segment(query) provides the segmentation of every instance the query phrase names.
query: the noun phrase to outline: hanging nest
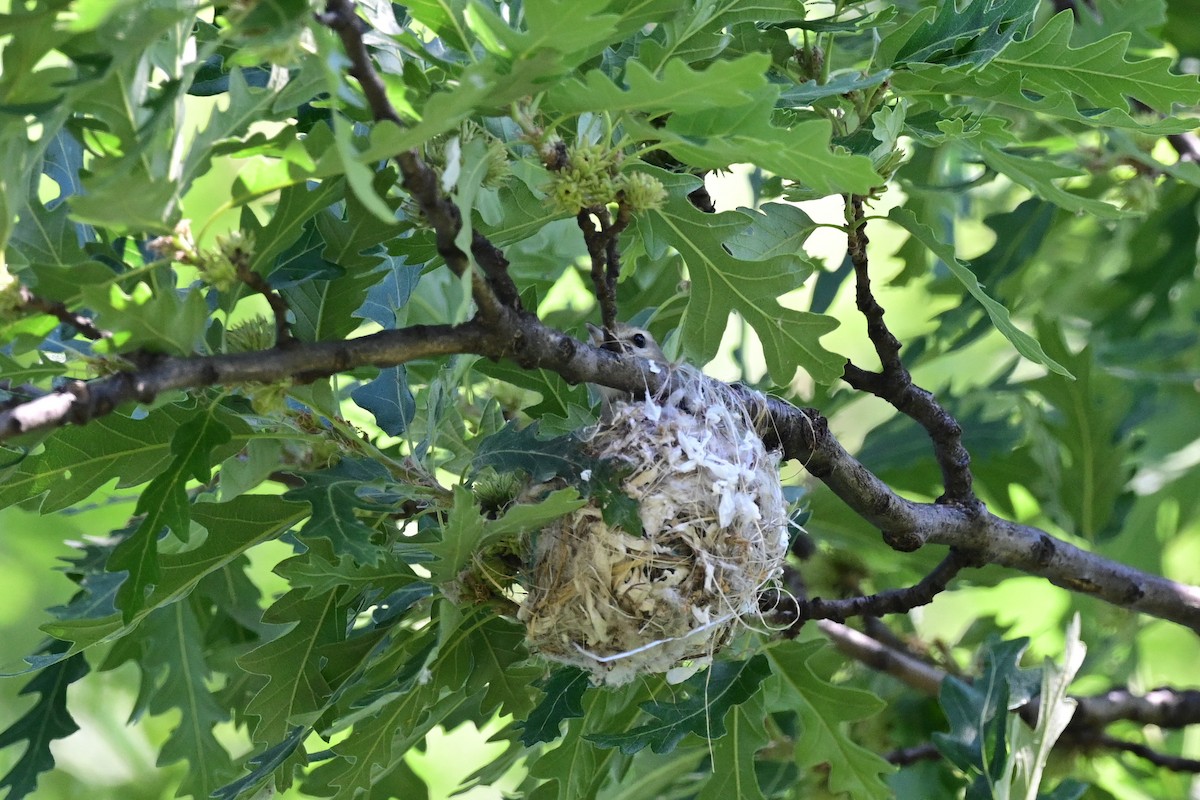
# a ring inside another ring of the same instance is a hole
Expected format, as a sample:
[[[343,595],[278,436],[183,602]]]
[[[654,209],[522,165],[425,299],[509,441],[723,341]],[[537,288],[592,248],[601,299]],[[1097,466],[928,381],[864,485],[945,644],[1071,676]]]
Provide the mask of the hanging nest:
[[[684,385],[664,400],[614,402],[611,421],[602,422],[586,445],[591,454],[624,470],[620,488],[637,502],[642,531],[638,536],[606,523],[596,500],[541,531],[533,542],[524,601],[519,611],[530,647],[548,658],[588,670],[595,681],[619,686],[643,674],[668,672],[668,679],[681,678],[704,666],[746,618],[757,618],[759,594],[780,574],[787,547],[787,513],[778,476],[779,455],[767,452],[742,403],[731,390],[684,366]]]

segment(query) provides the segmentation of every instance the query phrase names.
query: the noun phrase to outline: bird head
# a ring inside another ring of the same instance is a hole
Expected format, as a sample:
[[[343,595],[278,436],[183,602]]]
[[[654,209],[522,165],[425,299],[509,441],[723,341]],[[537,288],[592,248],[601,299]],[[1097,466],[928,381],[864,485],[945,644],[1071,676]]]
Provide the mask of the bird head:
[[[614,333],[617,341],[624,352],[663,364],[670,363],[654,338],[647,330],[629,324],[617,322]],[[606,338],[604,329],[587,322],[587,327],[593,344],[599,347],[604,345]]]

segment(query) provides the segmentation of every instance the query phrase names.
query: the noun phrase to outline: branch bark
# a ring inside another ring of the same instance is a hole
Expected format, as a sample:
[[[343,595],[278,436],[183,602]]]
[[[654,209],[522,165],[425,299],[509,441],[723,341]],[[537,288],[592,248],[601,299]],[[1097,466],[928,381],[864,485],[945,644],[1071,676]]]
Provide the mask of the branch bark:
[[[1097,695],[1072,697],[1078,706],[1061,741],[1075,747],[1098,747],[1129,752],[1160,766],[1178,771],[1197,771],[1195,760],[1163,754],[1137,743],[1128,742],[1104,733],[1104,727],[1119,720],[1174,729],[1200,723],[1200,692],[1189,690],[1156,689],[1144,695],[1137,695],[1126,690],[1116,690]],[[929,696],[938,696],[942,681],[949,675],[945,671],[850,627],[830,620],[821,620],[817,626],[838,650],[876,671],[888,674],[910,687]],[[933,756],[925,745],[896,752],[896,763],[904,764]],[[1035,725],[1039,698],[1035,697],[1016,712]]]

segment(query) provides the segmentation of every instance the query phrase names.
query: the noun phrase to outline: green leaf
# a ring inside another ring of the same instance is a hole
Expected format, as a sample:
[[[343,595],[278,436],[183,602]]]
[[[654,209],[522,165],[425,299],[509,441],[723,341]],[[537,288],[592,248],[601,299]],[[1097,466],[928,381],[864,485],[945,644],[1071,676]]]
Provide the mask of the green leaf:
[[[338,604],[339,591],[311,597],[305,590],[292,589],[264,613],[264,622],[289,625],[288,630],[276,638],[255,648],[237,660],[245,671],[268,678],[266,685],[256,693],[244,712],[259,721],[252,728],[253,741],[269,743],[281,740],[294,725],[310,725],[319,715],[332,691],[321,672],[321,662],[316,653],[318,647],[344,641],[346,624],[343,611]]]
[[[1067,696],[1067,691],[1083,663],[1086,648],[1080,639],[1080,618],[1077,612],[1068,626],[1062,668],[1047,657],[1043,666],[1036,727],[1031,731],[1018,716],[1014,715],[1010,735],[1012,749],[1004,782],[1013,798],[1028,798],[1037,796],[1051,751],[1071,720],[1078,702]]]
[[[461,51],[467,51],[469,47],[465,23],[463,19],[463,12],[467,5],[466,0],[414,0],[406,5],[413,17],[431,30],[449,46]]]
[[[188,602],[177,602],[148,614],[139,629],[140,645],[137,664],[145,676],[154,678],[150,686],[142,685],[152,693],[148,703],[149,712],[162,715],[178,708],[182,720],[171,731],[160,752],[157,763],[160,768],[179,761],[185,761],[187,771],[179,789],[180,794],[189,793],[196,798],[205,798],[236,774],[229,754],[214,735],[213,727],[229,717],[217,703],[206,682],[210,672],[205,653],[204,630]]]
[[[177,290],[173,283],[175,276],[160,273],[152,276],[152,283],[137,283],[131,293],[127,293],[114,283],[82,286],[80,296],[84,303],[94,311],[94,320],[100,328],[113,332],[115,344],[123,348],[139,348],[152,352],[176,355],[191,355],[198,349],[209,320],[209,311],[201,291],[196,288]]]
[[[356,404],[372,414],[380,430],[391,436],[399,436],[406,430],[416,413],[415,399],[408,385],[406,367],[399,365],[381,370],[376,378],[355,388],[351,393],[351,397]]]
[[[1003,71],[990,64],[987,70],[972,73],[965,68],[946,70],[925,70],[914,73],[903,71],[896,72],[891,82],[898,93],[910,97],[918,97],[941,108],[947,95],[966,97],[1051,117],[1056,117],[1091,127],[1117,128],[1165,135],[1189,131],[1194,126],[1188,119],[1141,114],[1134,118],[1125,107],[1094,107],[1081,104],[1071,92],[1064,90],[1036,92],[1026,88],[1023,76],[1019,71]],[[976,133],[977,126],[967,127],[967,133]]]
[[[796,761],[802,769],[825,763],[829,765],[829,788],[835,792],[844,792],[857,800],[885,800],[893,795],[880,777],[893,769],[883,758],[855,742],[843,729],[844,723],[862,720],[878,712],[884,705],[877,697],[861,690],[833,685],[814,671],[814,665],[825,645],[820,642],[803,642],[781,642],[767,651],[772,675],[767,684],[769,710],[793,710],[800,716],[802,733],[795,746]]]
[[[317,553],[324,548],[316,541],[306,554],[288,560],[277,568],[276,572],[287,579],[291,587],[308,589],[308,597],[329,593],[341,586],[349,587],[353,593],[368,592],[388,593],[407,587],[417,594],[424,596],[432,589],[417,577],[409,566],[410,558],[406,561],[395,555],[387,554],[374,567],[356,563],[349,556],[333,557],[331,552]],[[394,610],[394,604],[389,604],[389,609]]]
[[[972,684],[951,675],[942,681],[939,701],[950,725],[950,732],[934,732],[933,740],[939,751],[960,770],[978,776],[978,783],[993,784],[1001,780],[1007,767],[1008,756],[1007,737],[1007,712],[1027,702],[1036,692],[1041,681],[1039,670],[1022,670],[1019,666],[1020,657],[1028,645],[1028,639],[1021,638],[990,644],[985,653],[983,674]]]
[[[1025,88],[1045,95],[1063,91],[1075,94],[1092,106],[1122,109],[1130,96],[1162,114],[1170,115],[1175,104],[1194,105],[1200,102],[1200,83],[1195,76],[1173,74],[1170,70],[1171,59],[1164,57],[1130,61],[1125,58],[1132,35],[1128,33],[1114,33],[1101,41],[1076,49],[1069,45],[1073,25],[1071,12],[1064,11],[1055,16],[1038,32],[1024,41],[1014,43],[992,62],[998,76],[1009,70],[1021,74]]]
[[[712,763],[711,774],[696,800],[724,800],[729,797],[741,800],[760,800],[764,798],[756,773],[756,753],[770,742],[764,727],[765,710],[762,696],[756,695],[746,702],[731,709],[726,718],[727,734],[710,742]]]
[[[1073,355],[1057,328],[1042,323],[1037,330],[1051,353],[1069,367],[1075,380],[1049,375],[1029,382],[1029,387],[1037,391],[1054,410],[1040,415],[1034,455],[1043,470],[1041,482],[1031,488],[1038,497],[1045,498],[1048,510],[1058,524],[1075,535],[1093,542],[1109,538],[1119,533],[1133,498],[1128,484],[1134,472],[1129,428],[1137,399],[1126,384],[1098,367],[1093,346],[1087,346]]]
[[[152,611],[187,596],[205,576],[229,566],[252,547],[285,532],[306,516],[306,506],[269,495],[243,495],[225,503],[199,503],[192,507],[192,519],[211,533],[197,548],[180,553],[159,555],[159,579],[143,607],[127,625],[118,612],[106,613],[113,608],[107,594],[89,599],[87,610],[47,624],[42,628],[53,637],[73,642],[66,655],[71,655],[96,644],[111,641],[133,629]],[[73,603],[65,609],[79,612]],[[115,594],[116,585],[108,587]]]
[[[306,341],[325,341],[342,339],[359,327],[360,323],[355,314],[362,306],[367,297],[369,289],[384,276],[376,271],[347,274],[333,280],[310,280],[282,289],[280,293],[287,301],[296,318],[291,330],[296,338]]]
[[[403,754],[414,744],[424,739],[429,731],[467,703],[469,699],[462,693],[449,693],[439,699],[434,690],[418,685],[404,692],[398,692],[396,698],[357,722],[349,736],[332,747],[335,757],[313,770],[305,785],[306,791],[321,796],[332,796],[334,800],[353,800],[382,780],[402,762]]]
[[[777,100],[777,105],[782,108],[792,108],[809,106],[817,101],[831,97],[840,97],[856,91],[871,89],[889,80],[893,74],[893,70],[882,70],[869,74],[863,74],[855,72],[849,72],[834,76],[824,83],[813,80],[805,81],[784,89]]]
[[[262,225],[250,208],[244,208],[241,214],[241,228],[254,242],[253,258],[249,268],[268,277],[276,267],[276,259],[288,249],[302,234],[305,222],[343,197],[345,183],[337,179],[328,179],[311,188],[303,184],[289,186],[281,190],[273,213],[266,225]]]
[[[967,64],[976,70],[991,61],[1015,39],[1023,37],[1032,22],[1040,0],[965,0],[961,7],[956,0],[942,0],[935,16],[913,32],[911,37],[897,50],[893,67],[911,63],[938,64],[949,66]]]
[[[155,477],[143,491],[134,512],[144,516],[135,531],[116,547],[105,568],[111,572],[128,571],[128,577],[117,592],[117,603],[127,624],[141,607],[147,592],[158,580],[157,541],[164,528],[170,529],[180,540],[187,542],[190,521],[187,482],[193,479],[206,484],[211,476],[211,455],[214,449],[228,442],[231,437],[229,429],[216,419],[214,407],[202,409],[176,429],[171,442],[172,459],[164,471]]]
[[[380,558],[380,548],[371,541],[376,529],[359,519],[357,510],[383,511],[380,507],[363,496],[362,490],[371,485],[381,486],[391,478],[382,464],[373,460],[345,458],[332,467],[313,473],[303,473],[304,487],[290,490],[283,496],[288,500],[308,502],[312,508],[312,515],[298,533],[303,537],[320,537],[329,541],[336,555],[348,555],[360,563],[374,566]]]
[[[514,421],[510,421],[499,431],[480,442],[471,463],[473,472],[490,466],[498,472],[524,471],[534,483],[541,483],[557,476],[575,481],[584,470],[595,467],[596,460],[584,452],[578,440],[570,436],[542,439],[538,437],[538,423],[534,422],[522,429]]]
[[[228,72],[228,91],[225,95],[226,101],[224,108],[214,108],[206,126],[199,131],[189,145],[180,183],[179,193],[183,195],[195,179],[209,169],[214,147],[225,140],[244,133],[255,123],[260,123],[270,116],[268,112],[280,92],[276,89],[252,89],[247,82],[243,69],[234,68]],[[297,182],[303,179],[303,172],[297,171],[292,178]]]
[[[179,405],[167,405],[154,410],[141,420],[114,414],[94,420],[86,426],[60,429],[47,440],[42,452],[26,457],[13,475],[0,485],[0,508],[42,496],[37,508],[43,513],[58,511],[85,499],[114,477],[120,489],[145,483],[163,472],[172,460],[172,440],[180,425],[192,418],[194,409]],[[220,422],[240,436],[249,429],[230,415],[221,414]],[[232,455],[241,444],[219,448],[213,456],[215,461]]]
[[[79,243],[79,226],[70,221],[66,204],[59,204],[51,210],[39,203],[32,203],[22,211],[13,230],[10,245],[19,260],[14,262],[40,267],[44,272],[48,268],[67,268],[92,260]]]
[[[949,270],[984,307],[997,330],[1009,340],[1020,354],[1031,361],[1040,364],[1061,375],[1071,378],[1071,374],[1066,368],[1046,354],[1041,345],[1034,337],[1016,327],[1011,320],[1007,309],[988,295],[970,270],[969,265],[957,258],[952,247],[939,241],[931,228],[923,224],[907,209],[897,207],[890,212],[888,218],[903,227],[946,264]]]
[[[321,255],[325,260],[350,271],[372,271],[384,261],[380,246],[397,237],[403,227],[394,219],[394,209],[400,205],[399,198],[386,200],[389,211],[387,218],[382,220],[365,206],[357,195],[351,194],[346,200],[344,215],[337,215],[329,207],[315,215],[315,224],[326,246]],[[396,170],[388,168],[374,173],[374,190],[383,196],[396,181]]]
[[[738,252],[754,256],[753,235],[747,233],[755,218],[741,212],[706,214],[694,208],[685,196],[695,186],[691,179],[656,170],[652,172],[671,190],[672,198],[664,209],[646,213],[637,220],[638,230],[654,258],[669,244],[683,256],[691,278],[691,292],[682,328],[683,343],[690,359],[702,364],[716,355],[730,313],[736,311],[753,327],[762,341],[767,364],[775,383],[787,384],[801,366],[819,382],[830,383],[841,375],[844,359],[821,346],[818,339],[838,325],[831,317],[793,310],[780,305],[776,298],[796,288],[811,272],[811,267],[797,255],[776,255],[764,260],[746,260],[733,256],[731,243],[738,242]]]
[[[1064,190],[1055,184],[1056,180],[1081,177],[1085,174],[1075,169],[1062,167],[1044,158],[1027,158],[1012,152],[1002,150],[986,143],[979,143],[977,147],[985,163],[992,168],[1028,189],[1037,196],[1070,211],[1089,214],[1108,219],[1120,218],[1129,214],[1106,202],[1089,198]]]
[[[644,141],[659,141],[672,156],[697,169],[723,169],[738,163],[750,163],[784,179],[801,183],[820,195],[839,193],[867,194],[883,182],[867,158],[834,150],[830,142],[831,124],[824,120],[805,120],[787,128],[776,127],[771,121],[779,90],[773,87],[751,103],[670,116],[662,127],[631,119],[626,124],[629,133]]]
[[[542,742],[549,742],[559,738],[561,734],[561,724],[567,720],[582,717],[584,713],[582,702],[584,694],[592,686],[587,672],[573,667],[564,667],[555,671],[541,688],[545,695],[522,724],[521,743],[528,748]]]
[[[572,406],[588,406],[588,398],[586,388],[580,385],[571,386],[559,374],[543,369],[526,370],[506,361],[482,361],[474,365],[474,369],[486,375],[541,394],[541,403],[524,409],[529,416],[539,419],[549,415],[565,418],[569,417]]]
[[[598,109],[613,113],[621,111],[637,111],[648,114],[709,112],[715,107],[726,105],[742,106],[751,101],[768,85],[765,74],[770,65],[770,57],[762,54],[754,54],[730,61],[716,61],[703,70],[694,70],[681,60],[673,59],[654,73],[637,60],[626,62],[625,87],[620,87],[600,69],[588,71],[582,81],[571,79],[559,83],[547,92],[547,103],[559,113],[578,113]]]
[[[89,671],[87,663],[81,655],[77,654],[43,668],[21,691],[20,695],[39,694],[36,704],[0,733],[0,749],[22,742],[27,742],[23,753],[0,780],[0,790],[8,786],[7,800],[18,800],[27,796],[35,790],[39,774],[53,769],[55,761],[49,745],[53,740],[65,738],[76,731],[78,727],[67,710],[67,693],[69,685],[79,680]],[[53,642],[48,645],[48,652],[61,653],[68,648],[63,642]]]
[[[251,769],[249,773],[240,779],[220,788],[211,795],[216,800],[236,800],[250,790],[264,782],[279,769],[288,762],[301,746],[310,731],[305,726],[295,726],[285,738],[252,756],[246,762]]]
[[[477,0],[468,4],[464,16],[484,47],[493,53],[515,61],[529,59],[540,51],[548,50],[567,56],[562,68],[568,68],[585,60],[613,38],[618,17],[614,14],[603,14],[610,0],[526,0],[522,7],[526,31],[517,31],[492,9]]]
[[[620,748],[623,753],[631,755],[649,746],[656,753],[670,752],[689,732],[707,739],[718,739],[726,734],[726,718],[732,708],[746,702],[758,692],[760,686],[771,672],[765,655],[757,655],[745,661],[718,661],[676,688],[676,697],[670,702],[650,702],[642,705],[642,710],[654,717],[656,721],[619,734],[590,734],[587,739],[602,747]]]
[[[818,226],[803,210],[794,205],[779,203],[768,203],[755,210],[737,209],[752,216],[753,224],[739,235],[724,241],[730,255],[740,260],[761,261],[780,256],[798,257],[807,260],[802,245]]]
[[[502,517],[494,520],[485,519],[472,493],[461,485],[454,488],[453,505],[448,513],[440,541],[424,545],[437,560],[427,566],[431,573],[431,580],[437,583],[453,580],[469,563],[473,555],[495,540],[542,528],[554,520],[586,504],[576,489],[570,487],[554,491],[537,503],[521,503],[510,506]]]

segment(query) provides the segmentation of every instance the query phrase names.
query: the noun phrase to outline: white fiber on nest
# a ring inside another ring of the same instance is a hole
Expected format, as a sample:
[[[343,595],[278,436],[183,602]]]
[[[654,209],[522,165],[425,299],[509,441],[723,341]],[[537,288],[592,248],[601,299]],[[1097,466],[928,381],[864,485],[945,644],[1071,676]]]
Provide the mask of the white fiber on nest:
[[[637,536],[607,525],[594,501],[539,533],[533,545],[525,599],[518,615],[526,625],[528,645],[546,657],[590,671],[595,681],[619,686],[641,675],[704,666],[745,617],[758,617],[758,596],[780,573],[787,546],[787,513],[778,476],[779,454],[768,453],[736,394],[690,368],[683,366],[685,386],[664,399],[613,403],[612,420],[599,426],[587,445],[595,457],[615,460],[630,470],[621,488],[638,502],[643,532]]]

